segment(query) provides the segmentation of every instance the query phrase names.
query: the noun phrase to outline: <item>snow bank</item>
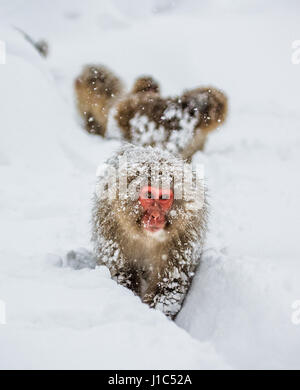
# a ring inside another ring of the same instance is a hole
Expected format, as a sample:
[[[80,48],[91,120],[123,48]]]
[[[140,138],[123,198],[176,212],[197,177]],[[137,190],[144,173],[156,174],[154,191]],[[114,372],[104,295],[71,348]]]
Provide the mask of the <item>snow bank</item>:
[[[299,279],[299,264],[288,262],[283,265],[279,266],[272,261],[261,258],[244,258],[225,255],[213,249],[209,249],[204,254],[200,268],[194,279],[192,288],[185,305],[176,320],[177,324],[185,329],[194,337],[202,341],[212,341],[216,349],[232,367],[239,369],[299,369],[299,352],[300,348],[299,327],[292,323],[292,303],[300,296]]]
[[[79,245],[89,247],[90,200],[95,180],[96,168],[118,144],[86,135],[72,119],[71,111],[59,94],[45,64],[28,44],[16,33],[9,30],[2,35],[7,43],[7,62],[1,69],[0,75],[1,137],[1,159],[0,170],[6,184],[1,193],[1,218],[0,225],[2,241],[0,267],[0,297],[6,304],[7,325],[0,325],[0,367],[25,369],[60,368],[110,369],[149,368],[202,368],[228,367],[216,353],[210,343],[196,341],[162,314],[150,309],[129,291],[112,281],[106,268],[100,267],[95,270],[76,270],[66,267],[60,268],[60,255]],[[55,254],[46,256],[47,251]]]
[[[7,304],[7,325],[2,325],[0,335],[0,368],[39,369],[118,369],[199,368],[227,368],[208,342],[201,343],[194,340],[183,330],[170,321],[161,313],[151,310],[128,290],[119,286],[110,279],[108,270],[102,266],[94,270],[83,270],[77,271],[67,268],[62,269],[51,266],[33,265],[34,269],[16,272],[12,275],[3,274],[1,280],[1,292]]]

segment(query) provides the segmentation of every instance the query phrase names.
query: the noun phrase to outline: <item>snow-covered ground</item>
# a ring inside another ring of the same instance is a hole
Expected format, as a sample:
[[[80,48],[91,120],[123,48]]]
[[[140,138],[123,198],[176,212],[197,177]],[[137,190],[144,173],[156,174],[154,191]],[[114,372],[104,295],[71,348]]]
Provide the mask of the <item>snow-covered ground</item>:
[[[264,1],[120,0],[54,0],[50,2],[41,0],[2,0],[0,6],[0,39],[6,43],[6,64],[0,65],[0,171],[1,175],[0,208],[0,300],[6,304],[6,324],[0,324],[0,368],[194,368],[300,368],[300,326],[292,322],[292,303],[300,299],[299,199],[300,127],[300,65],[292,64],[292,42],[300,39],[299,21],[300,7],[296,1]],[[59,257],[63,258],[68,250],[82,247],[90,249],[90,208],[97,167],[119,146],[119,142],[105,140],[89,135],[82,129],[75,108],[72,82],[83,65],[90,62],[103,63],[111,67],[130,85],[137,74],[152,73],[162,84],[163,94],[174,94],[198,85],[212,84],[225,90],[230,99],[230,116],[225,126],[211,136],[205,154],[195,154],[194,162],[204,161],[211,205],[210,230],[202,261],[185,304],[174,324],[159,312],[151,310],[129,291],[113,282],[105,268],[76,270],[59,266]],[[44,61],[12,26],[17,26],[36,38],[46,38],[50,45],[50,56]]]

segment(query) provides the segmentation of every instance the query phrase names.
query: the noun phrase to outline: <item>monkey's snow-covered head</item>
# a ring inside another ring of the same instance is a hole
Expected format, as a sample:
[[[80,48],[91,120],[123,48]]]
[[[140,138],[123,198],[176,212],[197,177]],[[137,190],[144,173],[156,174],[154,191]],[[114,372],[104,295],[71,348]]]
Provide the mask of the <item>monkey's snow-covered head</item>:
[[[206,218],[206,208],[203,178],[197,179],[197,172],[192,171],[192,166],[180,158],[160,149],[150,147],[138,147],[127,144],[105,164],[99,174],[94,200],[93,218],[97,232],[107,238],[119,237],[119,242],[123,243],[127,240],[140,241],[142,246],[146,246],[146,242],[150,240],[161,242],[185,234],[195,234]]]
[[[98,95],[103,97],[110,98],[117,95],[122,89],[123,85],[119,78],[112,73],[108,68],[103,65],[86,65],[83,70],[80,76],[76,79],[75,84],[75,88],[79,93],[81,89],[86,89],[89,94],[97,96]]]
[[[147,92],[154,93],[159,93],[160,91],[159,83],[150,76],[141,76],[136,80],[132,89],[132,93],[149,93]]]

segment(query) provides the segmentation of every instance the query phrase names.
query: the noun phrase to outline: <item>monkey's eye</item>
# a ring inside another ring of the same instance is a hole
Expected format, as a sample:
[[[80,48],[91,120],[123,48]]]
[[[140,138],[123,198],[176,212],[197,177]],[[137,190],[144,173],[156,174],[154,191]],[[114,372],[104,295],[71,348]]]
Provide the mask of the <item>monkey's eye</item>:
[[[158,192],[159,190],[153,187],[149,186],[144,186],[141,190],[140,194],[140,198],[144,200],[154,199],[158,199],[159,194]]]
[[[169,190],[164,189],[160,191],[159,200],[159,202],[162,208],[167,211],[168,210],[170,209],[173,203],[173,201],[174,197],[173,192],[171,189]]]
[[[150,191],[146,191],[141,193],[140,198],[145,200],[152,199],[152,192]]]
[[[140,203],[145,210],[152,206],[155,201],[155,199],[158,199],[159,195],[159,190],[153,187],[149,186],[146,186],[141,189],[139,200]]]

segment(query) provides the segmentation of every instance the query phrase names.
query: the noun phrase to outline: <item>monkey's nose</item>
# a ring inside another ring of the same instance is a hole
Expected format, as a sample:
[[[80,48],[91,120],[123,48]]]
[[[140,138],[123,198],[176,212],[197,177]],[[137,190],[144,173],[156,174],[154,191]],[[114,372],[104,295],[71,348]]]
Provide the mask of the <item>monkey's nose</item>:
[[[151,218],[154,222],[158,221],[160,216],[160,212],[157,210],[153,210],[151,213]]]

